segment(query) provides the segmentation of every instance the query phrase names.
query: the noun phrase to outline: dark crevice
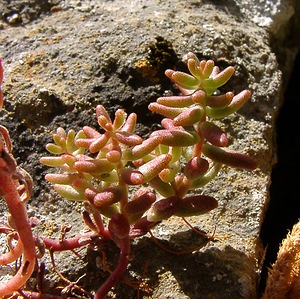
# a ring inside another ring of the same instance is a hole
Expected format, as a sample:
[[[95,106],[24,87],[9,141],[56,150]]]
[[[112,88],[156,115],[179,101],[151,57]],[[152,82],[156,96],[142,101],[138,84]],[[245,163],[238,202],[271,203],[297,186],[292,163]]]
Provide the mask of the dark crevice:
[[[275,166],[272,173],[272,183],[270,189],[270,200],[268,210],[267,210],[261,232],[261,236],[264,246],[267,246],[266,256],[262,274],[260,290],[264,289],[268,268],[271,264],[275,262],[279,246],[288,233],[297,222],[300,217],[300,190],[299,186],[300,182],[300,167],[299,150],[300,146],[299,127],[299,95],[298,90],[300,83],[300,76],[297,74],[300,67],[300,51],[296,58],[292,74],[284,96],[284,102],[279,114],[277,122],[277,144],[278,162]]]

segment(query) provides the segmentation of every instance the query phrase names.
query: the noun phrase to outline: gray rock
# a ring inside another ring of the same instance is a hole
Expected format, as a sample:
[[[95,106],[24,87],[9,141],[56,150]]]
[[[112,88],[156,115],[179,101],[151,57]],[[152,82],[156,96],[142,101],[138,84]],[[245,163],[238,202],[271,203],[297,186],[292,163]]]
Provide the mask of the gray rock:
[[[139,134],[147,134],[161,118],[155,117],[147,110],[148,104],[160,96],[177,92],[163,75],[165,68],[183,68],[182,58],[190,50],[205,59],[213,59],[221,68],[232,64],[237,70],[227,87],[237,93],[247,87],[253,92],[252,98],[238,113],[225,119],[222,126],[229,135],[231,141],[230,147],[255,156],[260,167],[253,172],[224,168],[217,178],[202,191],[219,199],[219,208],[201,217],[191,217],[188,222],[203,231],[216,234],[217,239],[195,253],[178,256],[165,252],[146,237],[133,241],[133,257],[126,279],[148,278],[152,291],[150,298],[255,298],[264,249],[259,240],[260,228],[267,205],[271,169],[276,157],[274,145],[274,125],[284,87],[282,77],[288,78],[292,63],[299,46],[297,39],[291,40],[292,48],[285,44],[292,26],[299,15],[299,8],[295,1],[244,1],[240,0],[222,1],[178,1],[142,0],[138,1],[120,0],[111,1],[67,0],[57,3],[51,2],[47,9],[34,5],[29,8],[36,10],[33,18],[18,25],[4,18],[0,28],[0,52],[5,70],[3,89],[6,103],[1,123],[9,128],[14,142],[14,153],[19,163],[32,174],[35,182],[34,196],[29,203],[30,216],[41,218],[40,232],[52,236],[59,235],[60,225],[67,222],[73,225],[73,234],[83,229],[80,213],[82,206],[61,199],[42,178],[49,170],[37,162],[40,156],[46,155],[44,145],[52,139],[50,133],[60,126],[77,130],[84,125],[96,126],[94,107],[101,102],[111,113],[121,107],[139,113]],[[78,282],[91,291],[97,289],[105,272],[97,268],[100,254],[83,250],[84,262],[69,255],[57,256],[57,264],[62,273],[74,281],[84,273],[88,275]],[[195,248],[203,241],[200,236],[192,233],[182,220],[175,217],[162,223],[152,232],[165,247],[181,250]],[[120,282],[110,294],[109,298],[137,298],[137,291]],[[155,65],[154,74],[141,73],[138,63],[143,58],[152,59]],[[49,261],[47,265],[49,270],[47,288],[54,287],[57,278],[53,273]],[[110,248],[107,255],[115,260],[116,249]],[[21,15],[25,11],[11,10],[9,16]],[[168,47],[167,55],[161,54],[160,46]],[[288,64],[281,63],[288,56]]]

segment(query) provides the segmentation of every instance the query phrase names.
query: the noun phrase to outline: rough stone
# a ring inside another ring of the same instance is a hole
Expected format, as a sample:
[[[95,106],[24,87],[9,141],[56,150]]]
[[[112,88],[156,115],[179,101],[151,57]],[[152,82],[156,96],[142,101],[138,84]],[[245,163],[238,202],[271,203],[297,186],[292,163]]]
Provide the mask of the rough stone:
[[[219,207],[210,213],[200,217],[190,217],[189,222],[202,231],[216,234],[218,238],[200,250],[190,254],[175,256],[156,246],[147,236],[133,242],[134,256],[125,279],[137,279],[144,275],[149,281],[152,291],[148,298],[256,298],[257,286],[264,251],[259,240],[260,227],[267,204],[271,169],[275,159],[274,136],[274,125],[284,88],[282,76],[288,76],[292,62],[299,45],[294,40],[292,50],[282,43],[288,35],[300,11],[295,1],[244,1],[240,0],[222,1],[178,1],[142,0],[138,1],[120,0],[110,1],[66,0],[62,1],[48,1],[49,6],[39,6],[40,1],[32,1],[31,5],[18,6],[16,0],[6,7],[0,28],[0,52],[5,70],[4,85],[5,109],[2,113],[1,123],[9,128],[14,144],[14,153],[20,165],[32,174],[35,182],[34,195],[28,204],[29,214],[41,220],[40,233],[54,236],[59,234],[60,225],[67,222],[73,225],[72,233],[83,229],[80,213],[82,206],[62,200],[42,178],[49,170],[37,162],[40,156],[46,155],[45,144],[51,140],[51,134],[58,126],[77,130],[84,125],[96,126],[93,108],[101,102],[111,113],[121,107],[139,113],[140,134],[146,134],[157,126],[160,118],[152,115],[147,109],[148,104],[160,96],[177,92],[163,75],[164,68],[183,69],[182,59],[187,52],[192,51],[201,58],[212,59],[222,68],[232,64],[236,69],[236,73],[226,87],[236,93],[248,87],[252,92],[252,98],[238,113],[225,119],[222,126],[231,138],[230,147],[250,154],[256,157],[260,168],[253,172],[224,168],[218,177],[204,188],[203,192],[213,195],[218,199]],[[91,291],[96,290],[106,273],[97,267],[101,254],[90,250],[80,252],[84,257],[83,261],[66,254],[55,259],[61,272],[75,281],[86,271],[87,275],[78,282]],[[153,233],[165,247],[183,250],[197,247],[203,240],[177,217],[161,223]],[[120,282],[110,294],[109,298],[137,298],[137,290]],[[143,72],[139,65],[144,58],[151,59],[156,64],[153,73]],[[48,261],[47,288],[52,288],[58,281]],[[114,262],[116,252],[115,248],[109,248],[108,255]],[[168,47],[167,58],[161,55],[160,47]],[[2,279],[6,279],[7,269],[1,271]],[[283,57],[289,57],[288,64],[282,65]],[[1,211],[5,211],[5,205],[1,201]]]

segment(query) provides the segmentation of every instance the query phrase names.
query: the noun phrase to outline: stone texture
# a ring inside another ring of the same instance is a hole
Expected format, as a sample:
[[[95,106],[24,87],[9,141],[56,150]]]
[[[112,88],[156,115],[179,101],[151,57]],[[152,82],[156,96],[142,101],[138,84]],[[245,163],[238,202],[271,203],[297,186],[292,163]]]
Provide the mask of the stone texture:
[[[285,47],[283,42],[290,33],[300,10],[295,1],[221,1],[178,1],[142,0],[138,1],[120,0],[111,1],[67,0],[63,1],[48,1],[48,6],[39,6],[40,1],[32,1],[26,6],[18,6],[18,0],[5,7],[0,28],[0,52],[5,70],[3,89],[6,102],[1,121],[10,130],[14,143],[14,153],[19,163],[32,174],[35,182],[34,195],[28,205],[30,216],[36,216],[41,220],[40,233],[58,236],[61,224],[68,222],[73,225],[73,232],[82,230],[79,205],[67,202],[58,197],[42,177],[50,170],[38,163],[38,157],[46,154],[44,147],[51,139],[51,133],[59,126],[78,130],[83,125],[95,126],[94,107],[101,102],[111,113],[121,107],[139,113],[139,134],[146,134],[157,126],[160,118],[152,115],[147,109],[148,104],[159,96],[177,92],[163,75],[164,68],[183,69],[182,57],[191,50],[201,58],[212,59],[221,67],[234,66],[237,71],[226,87],[236,93],[248,87],[253,93],[251,100],[236,114],[225,119],[222,126],[229,135],[231,141],[230,147],[257,157],[259,168],[253,172],[224,168],[218,177],[204,188],[204,193],[213,195],[219,200],[219,207],[207,215],[189,218],[190,223],[201,230],[211,233],[216,230],[217,239],[196,253],[177,256],[170,254],[157,247],[147,236],[133,242],[134,256],[126,278],[133,279],[143,275],[144,267],[149,263],[145,276],[149,281],[152,291],[151,298],[256,298],[263,251],[259,238],[260,227],[267,204],[271,169],[274,162],[274,123],[284,87],[281,75],[288,76],[293,58],[300,45],[292,41],[293,47]],[[56,262],[63,273],[74,280],[87,271],[80,283],[90,290],[95,290],[106,272],[97,268],[101,254],[83,250],[83,262],[69,255],[57,255]],[[164,246],[178,250],[197,247],[203,239],[195,234],[177,217],[161,223],[153,232]],[[120,282],[108,298],[137,298],[137,291]],[[152,59],[154,66],[152,74],[143,73],[137,64],[143,58]],[[48,262],[49,273],[46,285],[49,289],[55,285],[56,278]],[[107,255],[114,261],[116,252],[114,248],[110,248]],[[161,47],[168,47],[167,55],[161,55]],[[288,57],[288,64],[280,64],[284,57]],[[1,201],[1,211],[5,211],[5,204]]]

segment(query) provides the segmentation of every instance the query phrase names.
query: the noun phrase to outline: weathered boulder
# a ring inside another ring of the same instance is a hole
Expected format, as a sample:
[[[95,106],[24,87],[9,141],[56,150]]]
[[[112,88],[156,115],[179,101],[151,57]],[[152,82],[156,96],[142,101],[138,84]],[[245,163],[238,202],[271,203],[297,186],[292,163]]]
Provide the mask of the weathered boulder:
[[[120,0],[110,1],[66,0],[62,1],[46,1],[48,5],[40,5],[41,1],[23,1],[24,5],[19,6],[20,1],[11,1],[10,5],[0,4],[3,8],[0,35],[0,53],[5,71],[3,88],[5,99],[5,109],[2,113],[1,123],[9,129],[14,143],[14,153],[19,163],[32,175],[35,182],[34,196],[28,204],[29,214],[41,219],[40,233],[57,236],[63,223],[71,223],[74,232],[83,229],[80,212],[82,206],[62,200],[42,178],[49,169],[39,164],[38,158],[46,154],[44,147],[51,139],[51,134],[58,126],[77,130],[84,125],[97,127],[93,108],[101,102],[110,113],[121,107],[128,112],[138,112],[140,134],[146,134],[158,125],[160,118],[151,114],[147,109],[148,104],[160,96],[177,92],[163,74],[166,68],[184,69],[183,56],[192,50],[199,58],[212,59],[221,67],[234,66],[237,71],[226,87],[236,93],[248,87],[252,93],[252,98],[238,113],[227,118],[222,126],[230,136],[230,147],[254,156],[258,160],[259,168],[253,172],[224,168],[218,177],[205,187],[205,192],[218,198],[219,208],[204,216],[188,218],[191,224],[203,231],[216,234],[217,238],[199,251],[189,254],[177,256],[164,251],[146,237],[135,241],[133,247],[134,254],[126,279],[148,278],[152,291],[149,298],[256,298],[263,250],[259,239],[260,228],[268,201],[271,168],[275,160],[274,135],[274,125],[284,88],[282,77],[288,78],[295,55],[299,48],[299,42],[290,40],[290,44],[284,44],[294,31],[299,33],[299,8],[295,1],[284,0],[270,1],[248,1],[244,0],[216,1],[178,1],[142,0],[138,1]],[[101,253],[81,251],[82,261],[75,256],[63,254],[56,256],[56,263],[61,272],[74,281],[86,272],[86,276],[77,283],[91,291],[96,290],[106,272],[97,268],[101,266]],[[165,247],[181,250],[198,247],[201,237],[193,233],[179,217],[161,223],[153,233]],[[137,298],[137,290],[120,282],[111,294],[111,298]],[[46,288],[52,288],[57,280],[49,262]],[[144,60],[150,63],[152,67],[145,67]],[[5,205],[1,201],[1,211],[5,211]]]

